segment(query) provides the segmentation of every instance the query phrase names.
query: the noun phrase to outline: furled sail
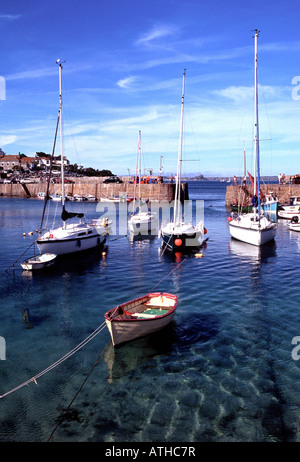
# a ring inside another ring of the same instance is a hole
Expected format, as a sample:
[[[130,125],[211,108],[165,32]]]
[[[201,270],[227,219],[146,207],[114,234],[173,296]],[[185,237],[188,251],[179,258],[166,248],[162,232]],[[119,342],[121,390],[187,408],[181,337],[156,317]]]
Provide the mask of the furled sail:
[[[84,215],[84,213],[68,212],[64,207],[61,216],[61,218],[64,222],[65,221],[74,217],[82,218]]]

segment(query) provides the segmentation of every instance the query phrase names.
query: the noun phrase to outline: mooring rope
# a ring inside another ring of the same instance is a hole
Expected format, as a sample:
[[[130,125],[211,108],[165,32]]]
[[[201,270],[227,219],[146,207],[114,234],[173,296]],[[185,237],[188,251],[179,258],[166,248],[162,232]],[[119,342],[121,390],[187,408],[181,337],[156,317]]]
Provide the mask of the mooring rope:
[[[41,377],[68,359],[81,349],[97,336],[106,326],[106,322],[104,322],[94,330],[87,338],[66,354],[61,358],[45,369],[28,380],[24,382],[18,386],[0,396],[0,399],[5,397],[10,394],[16,391],[33,382],[37,384],[37,379]]]
[[[183,264],[186,260],[187,259],[183,259],[180,263],[177,264],[175,268],[174,268],[163,278],[155,285],[151,291],[152,291],[164,280],[172,274],[175,270],[179,268],[179,265],[180,267],[182,263]]]
[[[33,381],[36,385],[38,379],[58,366],[68,359],[80,350],[98,335],[106,327],[106,323],[105,321],[97,327],[88,337],[67,353],[62,357],[42,371],[32,377],[28,380],[22,383],[16,387],[5,393],[0,395],[0,399],[5,397],[28,385]],[[152,288],[151,292],[177,269],[178,269],[180,265],[186,261],[186,258],[179,263],[165,276]],[[112,318],[117,311],[117,306],[114,312],[113,311]]]
[[[47,440],[48,443],[52,437],[59,426],[62,422],[65,416],[74,402],[77,397],[90,376],[95,368],[99,362],[101,358],[111,343],[111,340],[106,346],[98,357],[91,369],[72,399],[67,407],[63,411],[63,412],[58,421]],[[163,278],[152,288],[151,292],[165,279],[177,269],[186,260],[184,259]],[[115,310],[112,314],[111,318],[113,318],[113,315],[117,312],[118,308],[117,306]]]
[[[33,241],[27,249],[19,256],[17,260],[6,269],[6,273],[10,268],[14,267],[15,263],[17,263],[20,258],[24,255],[25,255],[28,250],[29,250],[31,246],[35,244],[35,241]]]
[[[87,376],[79,388],[67,407],[63,412],[61,416],[56,425],[52,431],[47,441],[48,443],[58,427],[61,423],[63,421],[64,417],[68,411],[85,384],[93,371],[99,362],[101,358],[110,344],[111,344],[111,340],[106,346],[98,357]]]

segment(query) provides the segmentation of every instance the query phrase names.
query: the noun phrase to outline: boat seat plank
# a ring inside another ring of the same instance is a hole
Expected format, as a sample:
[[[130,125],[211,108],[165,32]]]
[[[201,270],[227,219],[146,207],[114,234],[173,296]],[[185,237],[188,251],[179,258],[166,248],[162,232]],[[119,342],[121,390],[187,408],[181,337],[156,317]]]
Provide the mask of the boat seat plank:
[[[163,315],[169,312],[169,309],[152,308],[146,308],[148,309],[144,312],[147,314],[158,315]]]
[[[139,318],[152,318],[157,316],[161,316],[168,313],[169,310],[153,309],[148,309],[144,312],[140,313],[133,313],[133,316],[135,316]]]

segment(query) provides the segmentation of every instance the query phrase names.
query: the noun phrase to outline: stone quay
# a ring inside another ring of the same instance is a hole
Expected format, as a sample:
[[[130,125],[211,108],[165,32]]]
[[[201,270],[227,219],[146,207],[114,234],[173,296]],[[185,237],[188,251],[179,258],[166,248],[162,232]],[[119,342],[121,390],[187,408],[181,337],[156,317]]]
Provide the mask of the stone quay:
[[[261,190],[263,195],[271,194],[276,196],[278,199],[280,204],[284,205],[290,203],[290,196],[300,196],[300,184],[261,184]],[[251,185],[242,186],[240,185],[228,185],[226,191],[225,206],[228,207],[236,201],[240,204],[246,204],[250,201],[253,196],[253,189]]]
[[[133,198],[138,186],[133,183],[123,182],[125,183],[103,183],[103,179],[96,177],[82,177],[72,179],[73,183],[65,183],[65,194],[72,196],[76,195],[85,196],[89,194],[95,196],[98,201],[102,198],[112,198],[120,195],[125,195],[129,198]],[[0,195],[6,197],[37,198],[39,192],[46,192],[47,188],[47,181],[35,180],[35,183],[20,183],[0,184]],[[141,199],[144,201],[148,199],[151,201],[161,201],[165,200],[169,202],[173,201],[175,197],[175,183],[150,183],[146,184],[141,184]],[[181,200],[189,200],[188,183],[181,183]],[[61,194],[61,184],[57,183],[51,183],[49,194]]]

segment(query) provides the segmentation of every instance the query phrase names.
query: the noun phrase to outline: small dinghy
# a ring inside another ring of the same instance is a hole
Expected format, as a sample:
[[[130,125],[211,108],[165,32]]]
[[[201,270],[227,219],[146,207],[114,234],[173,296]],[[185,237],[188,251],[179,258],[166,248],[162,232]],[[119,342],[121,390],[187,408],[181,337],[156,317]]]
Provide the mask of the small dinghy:
[[[46,253],[45,254],[41,254],[34,256],[31,257],[25,260],[21,263],[21,267],[25,270],[29,271],[40,270],[47,268],[53,265],[57,256],[56,254]]]
[[[125,303],[114,308],[105,313],[105,320],[111,336],[112,342],[114,347],[137,338],[159,331],[169,324],[173,319],[177,305],[177,296],[166,293],[151,293],[144,296]]]

